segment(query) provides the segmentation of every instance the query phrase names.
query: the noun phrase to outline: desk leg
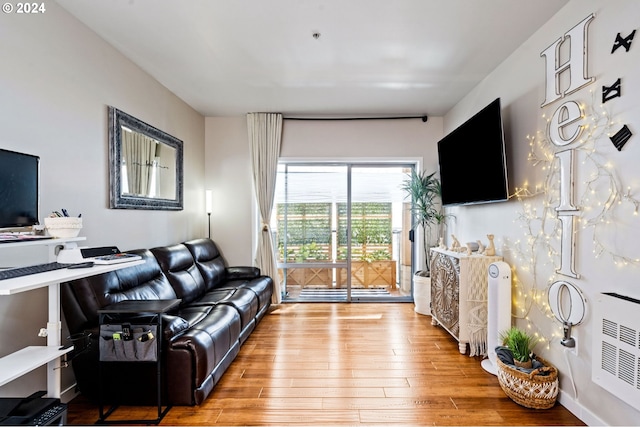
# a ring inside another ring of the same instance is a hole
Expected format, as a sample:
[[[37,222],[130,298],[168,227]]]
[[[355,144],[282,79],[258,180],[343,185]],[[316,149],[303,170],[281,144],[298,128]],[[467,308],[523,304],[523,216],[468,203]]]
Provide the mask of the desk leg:
[[[47,345],[58,347],[61,345],[61,332],[60,293],[60,284],[51,284],[48,288],[48,312],[47,335]],[[61,398],[61,389],[60,358],[47,363],[47,396],[53,398]]]

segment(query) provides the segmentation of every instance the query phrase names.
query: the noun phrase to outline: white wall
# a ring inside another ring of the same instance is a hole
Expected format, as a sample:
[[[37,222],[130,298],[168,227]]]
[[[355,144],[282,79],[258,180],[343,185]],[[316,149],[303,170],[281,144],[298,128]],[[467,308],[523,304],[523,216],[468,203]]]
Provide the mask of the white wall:
[[[54,2],[47,2],[46,13],[38,15],[0,14],[0,147],[41,156],[41,216],[65,207],[72,214],[82,214],[87,246],[115,245],[124,250],[165,245],[203,236],[205,232],[204,195],[204,118],[68,14]],[[110,104],[182,140],[185,153],[184,210],[174,212],[121,210],[109,210],[107,108]],[[40,328],[46,325],[46,289],[9,297],[0,297],[0,357],[26,345],[43,345],[45,340],[36,336]],[[46,262],[46,251],[39,249],[12,251],[2,246],[0,253],[0,266]],[[2,395],[30,393],[44,388],[44,372],[37,372],[26,381],[17,380],[0,389]]]
[[[304,159],[402,159],[423,159],[424,167],[429,170],[437,169],[437,154],[433,147],[442,136],[442,118],[430,118],[425,124],[420,119],[402,120],[370,120],[324,121],[284,120],[280,157]],[[218,243],[230,265],[253,265],[253,254],[256,214],[253,206],[255,198],[252,184],[250,151],[245,117],[210,118],[206,118],[206,187],[212,189],[214,198],[214,211],[212,215],[212,239]]]
[[[632,0],[601,1],[593,0],[573,0],[458,104],[445,118],[445,133],[449,132],[496,97],[501,97],[505,116],[506,136],[512,147],[513,185],[522,186],[527,179],[531,183],[540,183],[546,174],[526,160],[529,149],[527,135],[546,134],[545,113],[548,117],[564,102],[571,100],[593,106],[600,112],[601,87],[613,84],[618,77],[622,78],[622,96],[604,104],[616,122],[612,129],[616,131],[626,122],[635,134],[620,153],[604,134],[594,144],[604,160],[612,164],[612,170],[624,187],[631,186],[635,198],[640,197],[638,190],[639,178],[637,165],[640,158],[640,76],[638,72],[640,53],[637,37],[628,53],[622,48],[611,54],[616,34],[629,35],[638,25],[637,18],[640,14],[640,2]],[[605,254],[598,258],[594,257],[594,233],[592,228],[583,229],[579,226],[576,236],[576,271],[582,276],[577,280],[553,273],[558,266],[558,257],[549,257],[546,251],[528,251],[526,241],[529,234],[523,224],[537,228],[537,221],[519,222],[518,215],[523,211],[524,203],[513,200],[505,203],[448,209],[457,217],[450,229],[461,241],[487,240],[486,233],[495,233],[497,250],[515,270],[514,291],[522,290],[527,297],[516,296],[514,310],[518,326],[530,326],[552,342],[537,346],[537,351],[557,366],[561,374],[562,402],[584,420],[592,424],[623,425],[637,425],[640,413],[591,381],[592,349],[593,303],[600,292],[616,292],[640,299],[637,281],[639,265],[619,267],[612,256]],[[539,54],[592,12],[595,16],[588,29],[588,74],[596,79],[594,83],[542,109],[545,81],[544,60]],[[566,280],[581,288],[587,300],[587,318],[583,324],[574,328],[579,351],[565,354],[559,340],[560,326],[545,308],[546,290],[553,280]],[[636,259],[640,257],[637,241],[640,236],[640,225],[629,204],[624,204],[617,209],[613,224],[598,228],[597,241],[606,242],[611,251]],[[580,199],[585,192],[584,181],[596,170],[582,152],[576,160],[575,202],[583,210],[607,197],[611,191],[600,188],[588,203]],[[541,213],[544,195],[527,201]],[[535,278],[526,270],[534,256],[537,266]],[[540,299],[525,314],[521,310],[537,295]],[[576,396],[571,383],[571,371],[575,380]],[[524,248],[524,257],[519,255],[518,247]],[[558,238],[553,238],[554,247],[559,247]],[[592,103],[591,89],[596,95]],[[637,321],[639,313],[631,314]],[[482,173],[479,164],[478,177]]]
[[[206,147],[205,152],[206,164],[205,187],[212,190],[213,200],[213,211],[211,217],[211,236],[222,252],[229,265],[233,266],[244,265],[254,265],[253,234],[255,219],[254,202],[255,198],[252,181],[251,162],[246,117],[208,117],[205,122],[206,132]]]

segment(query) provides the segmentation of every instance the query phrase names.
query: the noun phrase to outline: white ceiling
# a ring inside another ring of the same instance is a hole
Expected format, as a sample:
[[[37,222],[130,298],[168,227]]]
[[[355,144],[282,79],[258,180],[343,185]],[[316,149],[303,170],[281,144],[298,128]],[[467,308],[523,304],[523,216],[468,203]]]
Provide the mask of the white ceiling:
[[[204,116],[242,115],[248,112],[281,112],[288,117],[350,117],[443,115],[563,6],[568,0],[104,0],[56,0],[60,5]]]

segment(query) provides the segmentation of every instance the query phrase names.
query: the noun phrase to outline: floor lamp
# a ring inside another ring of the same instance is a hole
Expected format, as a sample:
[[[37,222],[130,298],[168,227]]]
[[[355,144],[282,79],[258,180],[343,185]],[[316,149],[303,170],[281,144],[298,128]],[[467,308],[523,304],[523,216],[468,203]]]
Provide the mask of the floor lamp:
[[[206,190],[205,195],[205,204],[206,212],[208,216],[208,237],[210,240],[211,236],[211,224],[212,202],[212,190]]]

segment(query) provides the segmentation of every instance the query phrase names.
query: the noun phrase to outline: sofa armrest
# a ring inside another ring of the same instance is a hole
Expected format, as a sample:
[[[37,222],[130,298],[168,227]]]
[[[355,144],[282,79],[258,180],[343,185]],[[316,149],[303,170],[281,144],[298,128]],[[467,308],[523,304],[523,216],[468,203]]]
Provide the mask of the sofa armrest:
[[[163,338],[165,342],[169,342],[172,338],[181,334],[189,328],[189,322],[181,317],[167,314],[163,314]]]
[[[228,280],[251,279],[259,277],[261,272],[258,267],[241,266],[237,267],[226,267],[226,275]]]

